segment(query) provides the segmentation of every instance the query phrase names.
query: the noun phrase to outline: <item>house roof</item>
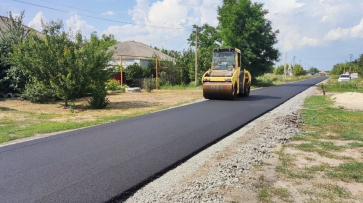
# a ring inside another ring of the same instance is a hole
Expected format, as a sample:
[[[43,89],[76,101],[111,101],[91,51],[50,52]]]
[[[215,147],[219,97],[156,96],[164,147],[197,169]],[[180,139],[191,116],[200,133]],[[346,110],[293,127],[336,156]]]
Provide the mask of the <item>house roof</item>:
[[[119,43],[115,45],[110,47],[109,50],[113,50],[115,52],[113,56],[114,57],[122,55],[126,57],[124,58],[133,58],[135,57],[143,59],[153,58],[154,54],[158,55],[161,60],[174,61],[176,60],[174,58],[167,55],[144,44],[140,42],[130,41],[124,41],[126,42]]]
[[[5,22],[10,20],[9,18],[4,16],[0,16],[0,29],[2,30],[6,30],[8,29],[7,25],[3,22],[5,21]],[[35,31],[38,36],[45,36],[42,33],[32,28],[25,25],[23,25],[24,28],[29,29],[33,31]]]

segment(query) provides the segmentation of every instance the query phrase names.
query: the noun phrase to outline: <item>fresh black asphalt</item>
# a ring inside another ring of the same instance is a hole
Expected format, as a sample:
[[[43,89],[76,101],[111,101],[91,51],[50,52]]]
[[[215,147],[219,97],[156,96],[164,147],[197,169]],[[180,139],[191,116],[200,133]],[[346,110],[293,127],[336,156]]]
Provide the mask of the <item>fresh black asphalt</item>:
[[[233,132],[256,118],[278,106],[290,98],[321,81],[325,80],[326,76],[278,86],[268,87],[253,91],[249,98],[239,98],[234,101],[210,100],[154,113],[129,119],[70,132],[0,148],[0,203],[29,202],[105,202],[119,195],[190,156]]]

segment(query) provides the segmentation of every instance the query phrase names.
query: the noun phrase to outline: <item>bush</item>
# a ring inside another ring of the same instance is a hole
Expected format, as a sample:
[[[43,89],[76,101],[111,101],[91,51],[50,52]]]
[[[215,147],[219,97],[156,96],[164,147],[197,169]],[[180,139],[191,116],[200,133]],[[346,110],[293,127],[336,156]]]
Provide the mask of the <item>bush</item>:
[[[40,83],[30,83],[25,86],[25,89],[22,95],[23,98],[30,101],[34,103],[45,103],[55,99],[55,91],[52,89]]]
[[[296,76],[306,75],[306,71],[304,70],[302,66],[298,65],[294,65],[296,66],[293,68],[293,75]]]
[[[145,80],[144,78],[144,88],[147,92],[151,92],[152,90],[156,88],[155,85],[155,80],[150,78],[146,78]]]
[[[110,80],[106,83],[106,89],[112,91],[117,91],[122,90],[122,88],[118,81],[114,79]]]
[[[281,65],[277,67],[274,72],[276,75],[280,75],[284,74],[284,65]]]
[[[126,77],[126,82],[129,86],[134,87],[139,86],[139,79],[143,78],[144,74],[144,68],[143,68],[136,63],[133,63],[135,64],[129,66],[124,70]]]
[[[90,108],[95,109],[102,109],[106,107],[110,102],[109,101],[106,97],[107,92],[106,91],[104,88],[100,87],[101,88],[96,88],[93,93],[93,97],[89,100],[88,101]]]

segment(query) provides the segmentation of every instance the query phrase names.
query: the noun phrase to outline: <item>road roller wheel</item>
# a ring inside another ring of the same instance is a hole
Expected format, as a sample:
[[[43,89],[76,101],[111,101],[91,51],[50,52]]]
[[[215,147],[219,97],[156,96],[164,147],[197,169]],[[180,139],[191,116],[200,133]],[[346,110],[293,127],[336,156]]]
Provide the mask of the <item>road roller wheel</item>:
[[[247,81],[244,87],[244,91],[243,95],[244,97],[248,97],[250,93],[250,84],[248,84]]]

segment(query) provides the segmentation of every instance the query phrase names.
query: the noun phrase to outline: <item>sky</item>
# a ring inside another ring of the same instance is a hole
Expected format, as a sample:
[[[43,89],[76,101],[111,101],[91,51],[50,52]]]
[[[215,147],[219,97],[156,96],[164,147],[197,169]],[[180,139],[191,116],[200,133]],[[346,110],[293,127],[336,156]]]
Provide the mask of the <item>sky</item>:
[[[218,6],[222,6],[222,0],[61,0],[0,0],[0,15],[7,16],[10,10],[14,15],[18,15],[25,9],[24,24],[37,30],[41,31],[41,21],[62,20],[66,30],[81,31],[86,37],[95,30],[99,35],[106,34],[113,34],[118,41],[132,40],[137,41],[153,46],[180,51],[189,47],[187,39],[192,31],[194,24],[200,26],[206,23],[214,26],[218,26],[217,12]],[[321,70],[331,70],[334,65],[341,62],[350,61],[351,55],[353,60],[359,57],[363,52],[363,0],[252,0],[253,2],[264,3],[264,8],[270,12],[265,17],[271,21],[273,30],[279,30],[278,41],[275,47],[280,51],[281,56],[276,65],[284,64],[287,54],[287,63],[302,64],[305,69],[315,67]]]

